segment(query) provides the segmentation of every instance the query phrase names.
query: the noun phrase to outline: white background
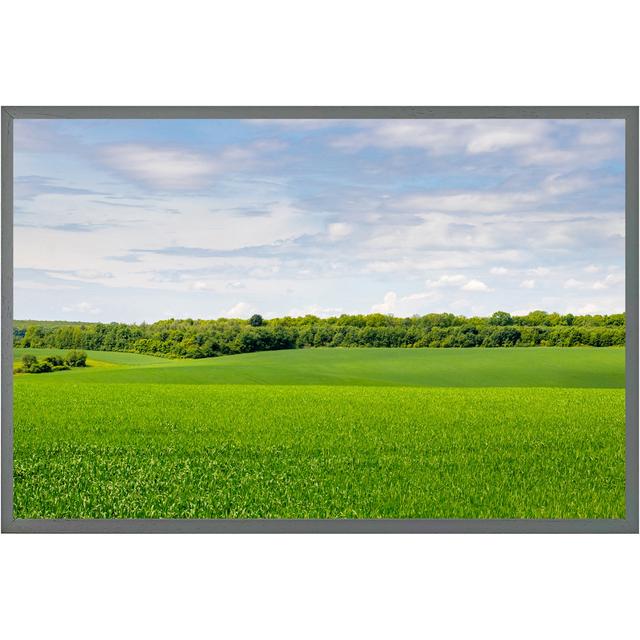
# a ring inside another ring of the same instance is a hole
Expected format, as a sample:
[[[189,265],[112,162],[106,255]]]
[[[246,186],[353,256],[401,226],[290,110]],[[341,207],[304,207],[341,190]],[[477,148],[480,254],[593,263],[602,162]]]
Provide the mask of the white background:
[[[208,105],[638,105],[637,16],[631,2],[479,2],[335,2],[266,1],[250,2],[69,2],[8,2],[1,8],[1,104]],[[0,628],[19,638],[377,638],[615,638],[636,635],[640,536],[1,536],[0,541]]]

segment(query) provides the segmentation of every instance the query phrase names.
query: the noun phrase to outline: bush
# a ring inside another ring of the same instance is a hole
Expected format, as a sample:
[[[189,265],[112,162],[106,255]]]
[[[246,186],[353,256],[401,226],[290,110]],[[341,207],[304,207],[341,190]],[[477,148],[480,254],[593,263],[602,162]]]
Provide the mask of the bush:
[[[31,373],[46,373],[52,371],[52,367],[49,363],[44,361],[40,362],[36,362],[32,364],[28,372]]]
[[[73,350],[68,352],[65,358],[64,362],[70,367],[86,367],[87,354],[83,351]]]
[[[37,358],[34,356],[30,354],[25,354],[22,358],[22,367],[24,371],[29,371],[31,367],[37,363]]]
[[[46,373],[54,371],[68,370],[70,367],[66,365],[62,357],[54,355],[44,357],[42,361],[38,361],[36,357],[30,354],[27,354],[22,357],[22,365],[14,367],[14,373]]]
[[[30,354],[25,354],[22,358],[22,365],[19,372],[30,373],[43,373],[48,372],[52,370],[52,366],[49,362],[45,361],[39,362],[36,357]]]

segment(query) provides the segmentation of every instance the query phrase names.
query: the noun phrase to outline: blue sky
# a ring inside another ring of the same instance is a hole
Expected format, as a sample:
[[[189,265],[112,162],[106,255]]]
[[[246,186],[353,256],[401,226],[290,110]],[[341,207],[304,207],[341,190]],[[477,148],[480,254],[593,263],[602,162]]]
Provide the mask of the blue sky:
[[[264,316],[382,312],[402,316],[445,311],[467,315],[485,315],[499,309],[521,314],[535,309],[579,313],[607,313],[624,311],[624,122],[612,120],[16,120],[15,125],[14,314],[16,318],[148,322],[170,317],[202,318]]]

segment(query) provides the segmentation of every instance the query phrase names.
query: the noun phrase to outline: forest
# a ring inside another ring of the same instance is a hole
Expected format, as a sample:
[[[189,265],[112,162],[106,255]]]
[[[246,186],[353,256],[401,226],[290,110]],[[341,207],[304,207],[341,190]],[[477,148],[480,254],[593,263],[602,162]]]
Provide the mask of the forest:
[[[104,323],[78,323],[23,321],[14,321],[14,347],[78,349],[131,352],[181,358],[201,358],[252,352],[317,347],[468,348],[473,347],[591,346],[596,347],[621,346],[625,345],[625,315],[572,315],[535,311],[523,316],[515,316],[499,310],[489,317],[467,317],[445,313],[435,313],[407,318],[401,318],[380,314],[356,315],[322,318],[313,315],[267,319],[257,314],[248,319],[221,319],[214,320],[170,319],[148,324]]]

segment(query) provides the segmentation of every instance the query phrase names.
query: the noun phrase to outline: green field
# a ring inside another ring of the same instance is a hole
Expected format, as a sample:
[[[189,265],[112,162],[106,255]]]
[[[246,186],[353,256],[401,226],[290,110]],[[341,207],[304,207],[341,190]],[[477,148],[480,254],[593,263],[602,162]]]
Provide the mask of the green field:
[[[625,514],[624,449],[624,350],[616,348],[522,348],[514,349],[315,349],[257,353],[202,360],[170,360],[135,354],[89,352],[88,368],[44,374],[15,374],[14,515],[19,518],[623,518]],[[23,352],[43,355],[57,350],[15,349],[17,360]]]
[[[75,382],[190,384],[273,384],[296,385],[474,387],[593,387],[624,388],[624,350],[620,348],[549,348],[492,349],[403,349],[381,348],[352,349],[326,348],[264,352],[195,360],[175,360],[131,353],[101,352],[88,351],[90,369],[55,373]],[[15,348],[14,357],[18,360],[25,352],[40,356],[53,353],[63,355],[65,350]],[[36,376],[24,376],[35,382]],[[100,375],[97,380],[88,373]]]

